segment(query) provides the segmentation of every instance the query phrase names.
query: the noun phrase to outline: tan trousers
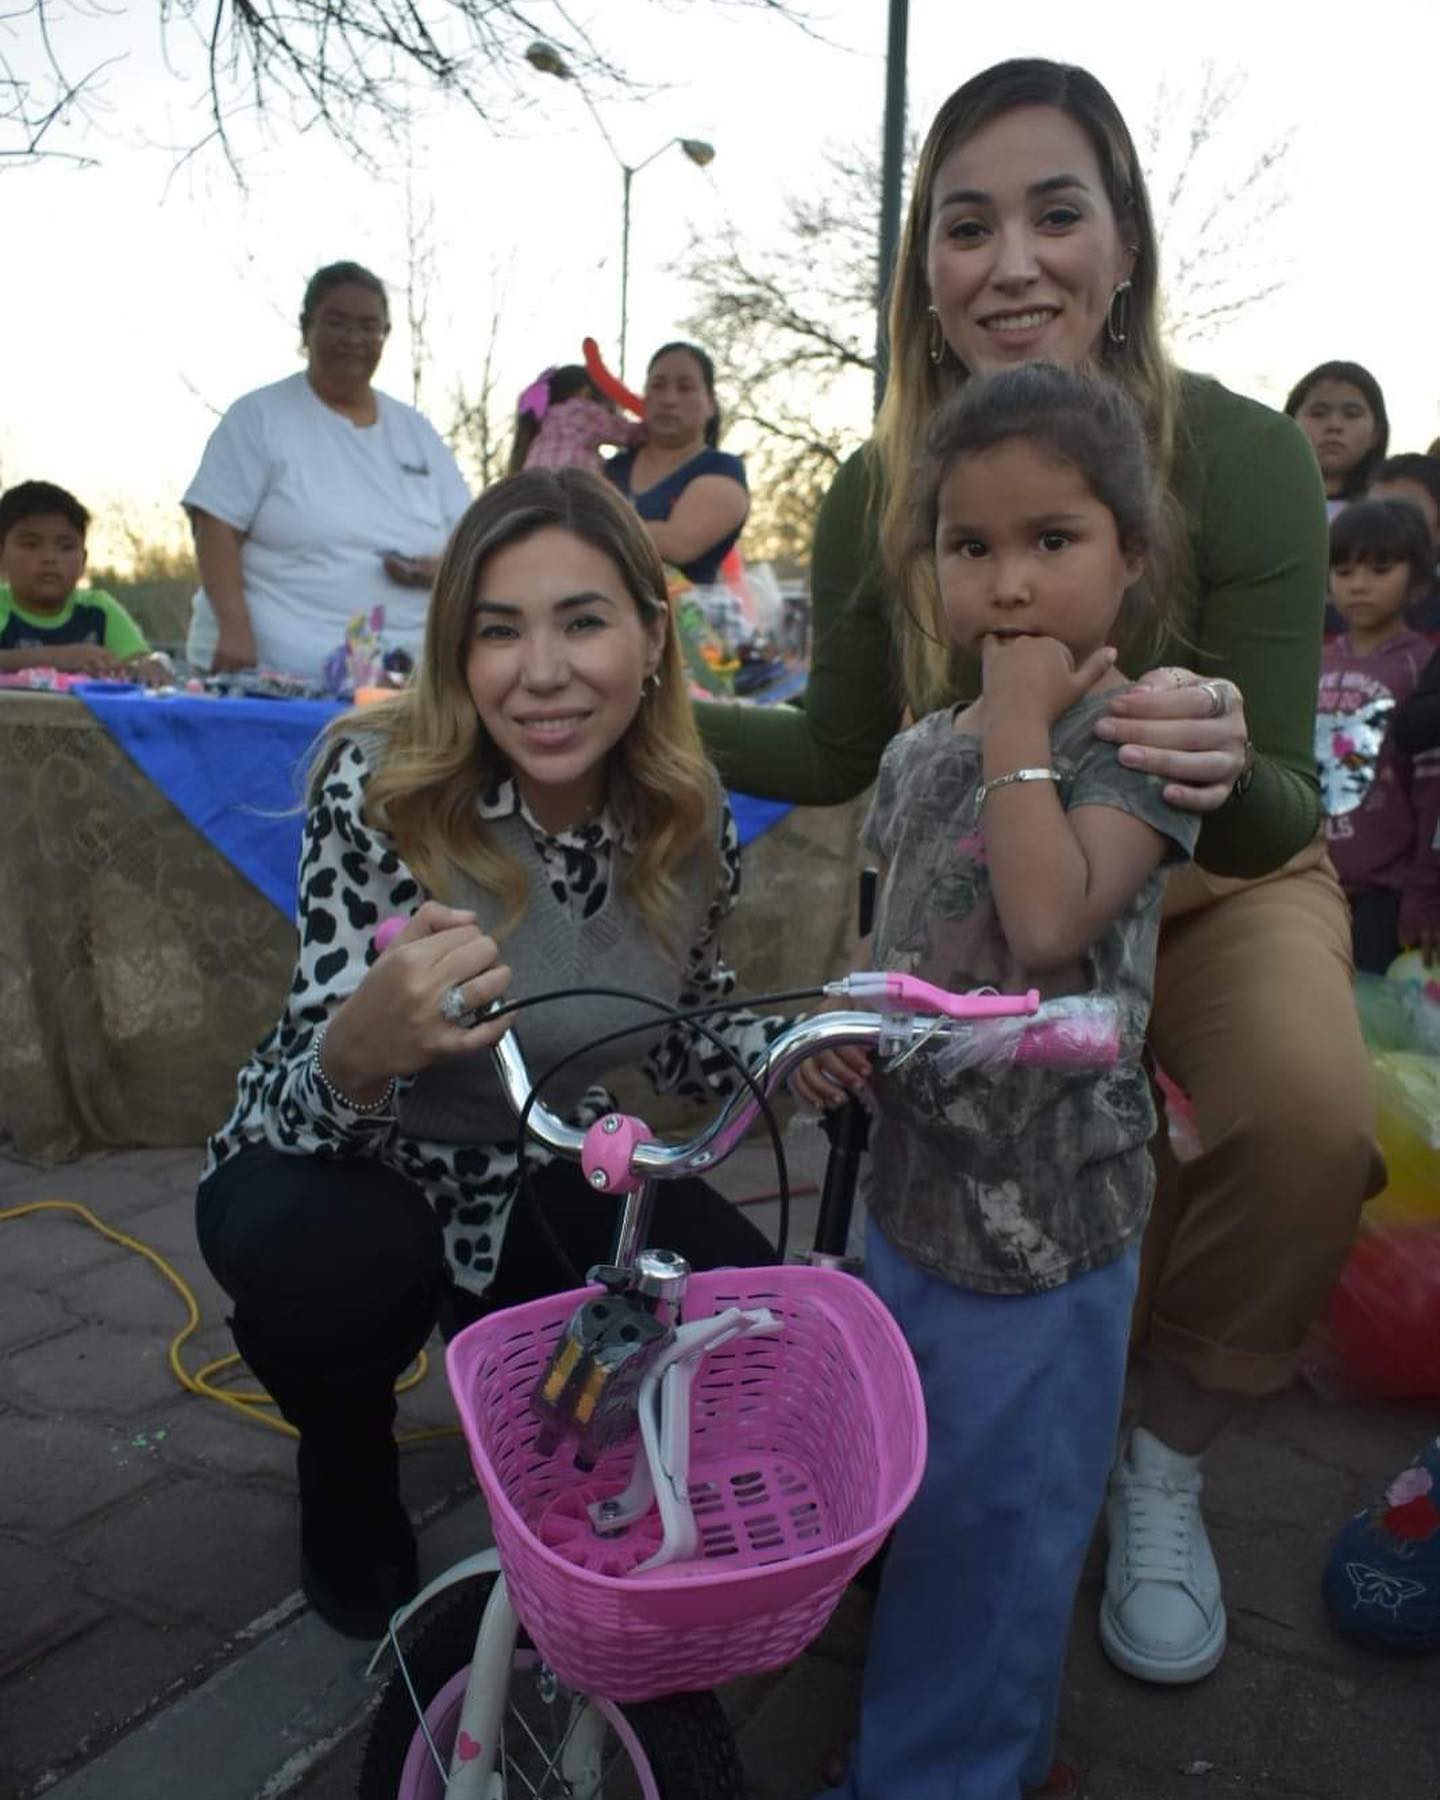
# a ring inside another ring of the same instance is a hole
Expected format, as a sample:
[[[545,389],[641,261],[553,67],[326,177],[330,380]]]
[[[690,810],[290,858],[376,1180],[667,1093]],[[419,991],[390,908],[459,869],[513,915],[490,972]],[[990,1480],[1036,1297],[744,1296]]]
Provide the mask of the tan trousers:
[[[1251,884],[1222,880],[1191,866],[1173,876],[1160,943],[1150,1043],[1160,1064],[1192,1098],[1202,1153],[1178,1165],[1161,1130],[1154,1144],[1158,1191],[1144,1246],[1133,1338],[1187,1371],[1201,1386],[1250,1396],[1274,1392],[1289,1383],[1305,1332],[1320,1310],[1352,1243],[1362,1202],[1383,1185],[1384,1168],[1374,1144],[1370,1072],[1352,999],[1350,933],[1347,903],[1318,843],[1276,875]]]

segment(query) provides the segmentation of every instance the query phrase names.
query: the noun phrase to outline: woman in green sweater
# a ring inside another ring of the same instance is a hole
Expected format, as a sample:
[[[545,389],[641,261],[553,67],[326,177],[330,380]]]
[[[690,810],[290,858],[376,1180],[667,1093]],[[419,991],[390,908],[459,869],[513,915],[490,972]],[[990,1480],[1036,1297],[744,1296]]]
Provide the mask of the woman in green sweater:
[[[1310,447],[1288,419],[1169,364],[1158,340],[1157,243],[1134,143],[1107,92],[1082,69],[1022,60],[980,73],[941,107],[922,153],[892,292],[890,378],[875,437],[839,471],[821,511],[814,549],[815,656],[803,709],[703,708],[702,729],[728,780],[743,789],[810,804],[839,802],[863,790],[907,709],[916,716],[974,692],[979,671],[946,661],[932,596],[887,576],[887,556],[935,408],[967,376],[1039,357],[1096,364],[1120,381],[1141,407],[1167,488],[1174,542],[1167,575],[1183,595],[1184,632],[1169,644],[1122,643],[1122,664],[1142,685],[1117,699],[1097,730],[1123,744],[1122,760],[1164,775],[1170,802],[1206,813],[1194,867],[1172,877],[1157,973],[1151,1040],[1158,1063],[1191,1095],[1203,1150],[1178,1168],[1160,1132],[1155,1145],[1158,1181],[1136,1327],[1151,1363],[1139,1424],[1122,1446],[1107,1507],[1111,1546],[1101,1634],[1113,1661],[1144,1679],[1184,1683],[1208,1673],[1223,1653],[1226,1617],[1199,1506],[1201,1457],[1241,1398],[1280,1390],[1351,1241],[1362,1198],[1377,1176],[1366,1065],[1351,1002],[1347,912],[1320,840],[1312,732],[1327,568],[1323,497]]]

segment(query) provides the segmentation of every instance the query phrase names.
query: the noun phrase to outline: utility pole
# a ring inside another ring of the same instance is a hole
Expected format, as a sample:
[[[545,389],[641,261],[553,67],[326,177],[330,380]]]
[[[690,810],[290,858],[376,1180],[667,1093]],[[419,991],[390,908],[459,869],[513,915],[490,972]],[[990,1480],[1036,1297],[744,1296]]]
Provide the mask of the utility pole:
[[[905,133],[908,0],[889,0],[889,6],[877,287],[877,319],[874,405],[877,413],[884,394],[888,365],[888,302],[899,241]]]

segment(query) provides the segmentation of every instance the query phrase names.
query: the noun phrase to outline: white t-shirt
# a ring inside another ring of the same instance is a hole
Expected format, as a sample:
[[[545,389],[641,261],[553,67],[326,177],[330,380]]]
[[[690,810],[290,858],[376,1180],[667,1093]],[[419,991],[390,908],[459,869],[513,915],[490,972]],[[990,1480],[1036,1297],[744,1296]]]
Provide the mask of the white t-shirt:
[[[261,667],[316,679],[327,657],[343,644],[347,624],[355,614],[384,606],[383,645],[420,650],[428,599],[425,589],[403,587],[387,577],[381,557],[391,550],[410,557],[439,555],[471,497],[452,453],[420,412],[378,391],[376,423],[362,429],[321,402],[303,372],[240,397],[216,425],[182,504],[207,512],[245,534],[241,555],[245,594]],[[192,665],[210,668],[219,631],[203,586],[194,597],[186,653]]]

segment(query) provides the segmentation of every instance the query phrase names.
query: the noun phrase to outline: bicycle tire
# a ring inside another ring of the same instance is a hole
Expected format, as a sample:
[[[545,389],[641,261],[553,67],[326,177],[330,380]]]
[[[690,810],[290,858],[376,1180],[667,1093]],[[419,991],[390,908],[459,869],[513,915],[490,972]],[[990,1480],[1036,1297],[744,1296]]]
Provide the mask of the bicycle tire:
[[[596,1702],[629,1762],[632,1780],[614,1791],[648,1798],[645,1779],[656,1800],[745,1800],[745,1782],[731,1728],[715,1694],[704,1691],[630,1703]],[[454,1719],[446,1725],[444,1700],[467,1670],[483,1610],[495,1577],[487,1574],[465,1584],[421,1629],[405,1652],[406,1665],[442,1756],[448,1758],[454,1739]],[[442,1792],[427,1751],[424,1755],[425,1776],[415,1779],[424,1741],[403,1675],[396,1668],[385,1685],[369,1731],[356,1791],[357,1800],[423,1800],[428,1792]],[[599,1793],[609,1800],[613,1785],[608,1776]],[[554,1789],[556,1800],[569,1791],[561,1781]],[[527,1792],[523,1784],[509,1783],[518,1795]]]

